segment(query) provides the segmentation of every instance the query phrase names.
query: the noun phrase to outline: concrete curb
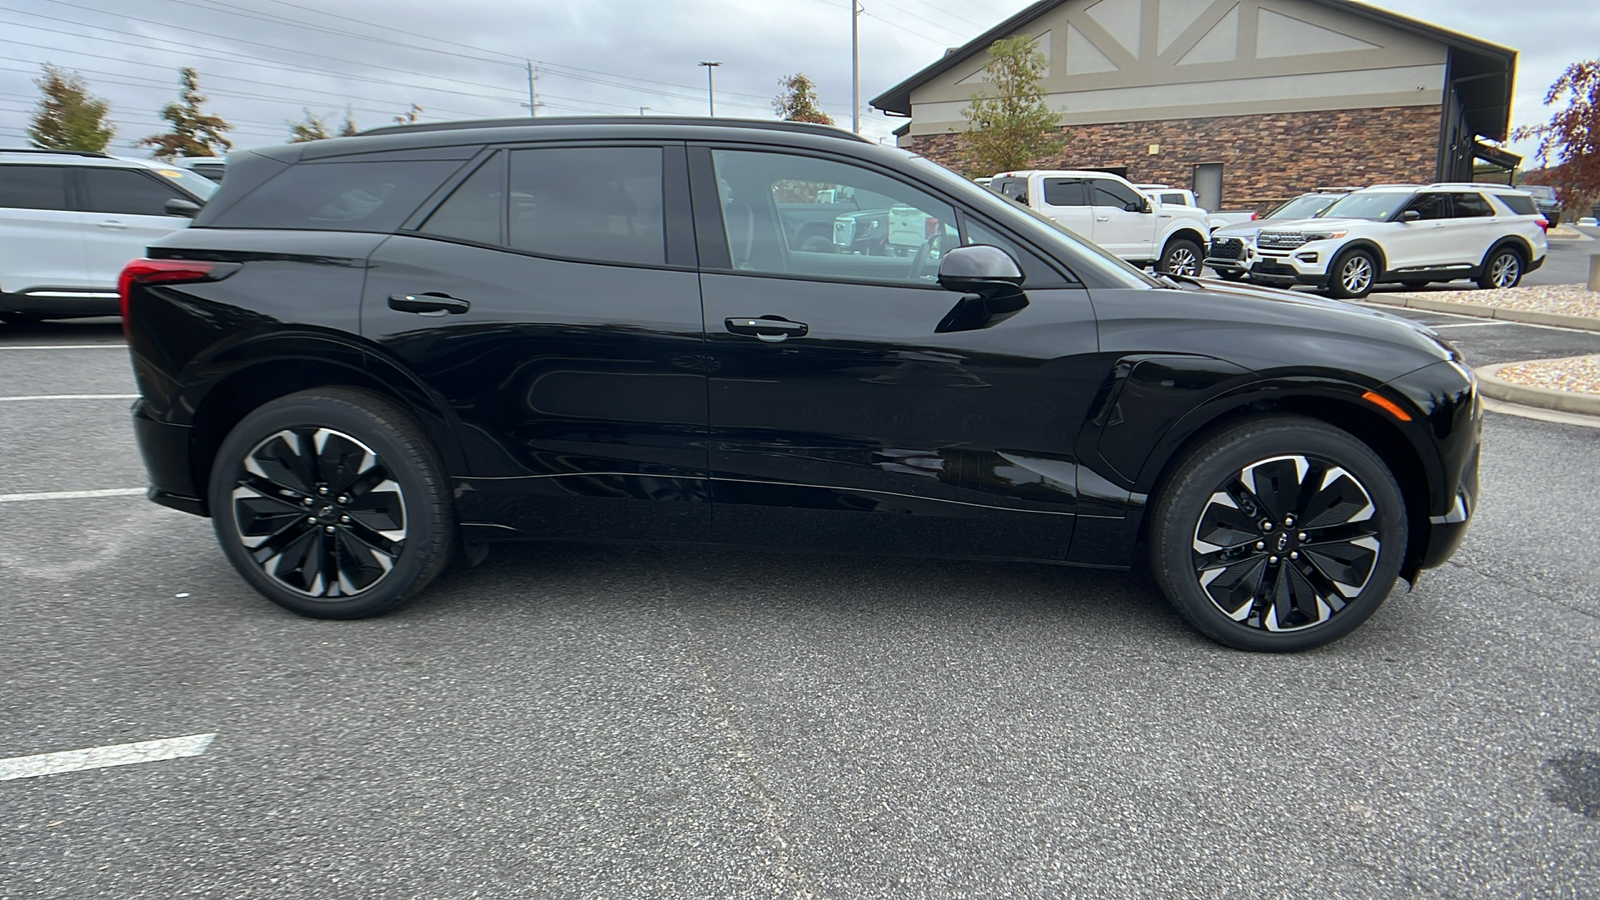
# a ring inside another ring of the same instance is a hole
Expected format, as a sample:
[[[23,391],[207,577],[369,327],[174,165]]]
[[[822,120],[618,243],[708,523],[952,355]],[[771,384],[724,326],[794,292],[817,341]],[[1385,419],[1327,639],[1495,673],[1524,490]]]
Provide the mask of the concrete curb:
[[[1498,373],[1502,368],[1525,364],[1519,361],[1480,367],[1475,370],[1479,380],[1479,389],[1483,396],[1500,401],[1533,408],[1600,417],[1600,395],[1571,392],[1516,384],[1499,378]],[[1563,359],[1526,361],[1544,363],[1560,363]]]
[[[1528,324],[1555,326],[1595,332],[1600,332],[1600,318],[1496,307],[1430,298],[1404,297],[1391,294],[1374,293],[1365,298],[1366,302],[1383,305],[1454,314]]]
[[[1563,225],[1552,229],[1547,234],[1547,240],[1570,241],[1592,241],[1596,239],[1574,228]]]

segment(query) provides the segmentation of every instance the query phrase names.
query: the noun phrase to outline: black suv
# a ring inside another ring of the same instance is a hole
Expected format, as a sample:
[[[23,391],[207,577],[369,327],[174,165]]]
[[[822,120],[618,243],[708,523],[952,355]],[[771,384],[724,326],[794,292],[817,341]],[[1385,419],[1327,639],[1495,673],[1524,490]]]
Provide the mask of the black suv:
[[[132,411],[156,502],[212,518],[224,552],[247,581],[276,603],[310,617],[349,618],[381,614],[414,597],[458,549],[471,559],[502,538],[714,542],[779,548],[1020,559],[1118,569],[1147,558],[1156,580],[1188,622],[1219,642],[1255,650],[1297,650],[1337,639],[1373,613],[1399,578],[1442,563],[1461,542],[1476,493],[1481,412],[1473,377],[1450,346],[1411,322],[1324,299],[1147,275],[928,160],[833,129],[787,123],[629,117],[397,126],[346,138],[233,153],[227,178],[190,228],[159,241],[121,276],[126,329],[142,397]],[[847,189],[891,199],[904,227],[925,233],[914,253],[874,255],[797,238],[783,224],[785,199]]]

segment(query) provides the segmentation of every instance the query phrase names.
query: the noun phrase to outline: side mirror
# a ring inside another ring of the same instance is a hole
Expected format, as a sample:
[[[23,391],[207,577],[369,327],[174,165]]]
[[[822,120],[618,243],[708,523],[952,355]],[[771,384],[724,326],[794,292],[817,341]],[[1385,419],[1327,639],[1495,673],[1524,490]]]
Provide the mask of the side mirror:
[[[936,326],[935,333],[976,330],[994,325],[1027,306],[1030,302],[1021,288],[1024,276],[1016,260],[1003,249],[989,245],[970,245],[952,248],[942,255],[937,282],[947,290],[959,292],[964,295]]]
[[[1131,201],[1125,204],[1125,210],[1130,212],[1147,213],[1151,212],[1152,208],[1150,201],[1147,199],[1139,201]]]
[[[1423,218],[1420,211],[1413,209],[1407,209],[1400,214],[1399,221],[1403,223],[1407,223],[1419,221]]]
[[[189,200],[175,197],[164,201],[164,211],[166,215],[193,218],[201,209],[200,205]]]

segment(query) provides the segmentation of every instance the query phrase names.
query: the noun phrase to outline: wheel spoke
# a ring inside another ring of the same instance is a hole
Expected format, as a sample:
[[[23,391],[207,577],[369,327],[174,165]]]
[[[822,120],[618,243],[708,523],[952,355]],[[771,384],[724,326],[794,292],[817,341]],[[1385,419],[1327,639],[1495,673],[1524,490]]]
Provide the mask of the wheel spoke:
[[[305,494],[313,492],[316,481],[314,465],[309,455],[309,441],[305,433],[291,430],[284,430],[273,435],[256,446],[244,460],[244,467],[247,472],[274,484]]]
[[[375,468],[377,464],[377,457],[370,449],[349,437],[327,429],[318,429],[313,436],[316,466],[321,482],[334,494],[346,492],[359,476]]]
[[[1285,456],[1264,460],[1244,469],[1239,480],[1260,500],[1266,516],[1274,521],[1279,521],[1295,511],[1302,482],[1310,468],[1307,460],[1298,456]]]

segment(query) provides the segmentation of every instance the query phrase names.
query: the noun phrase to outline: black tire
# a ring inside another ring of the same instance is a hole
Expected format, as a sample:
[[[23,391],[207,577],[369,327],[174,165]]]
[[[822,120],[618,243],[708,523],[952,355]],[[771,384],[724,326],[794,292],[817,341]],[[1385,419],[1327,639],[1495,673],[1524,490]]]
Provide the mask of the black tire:
[[[1195,277],[1199,275],[1203,254],[1202,249],[1198,243],[1184,238],[1177,238],[1168,242],[1156,267],[1159,272]]]
[[[805,252],[822,253],[832,252],[834,247],[830,236],[826,234],[812,233],[801,237],[798,249]]]
[[[1511,247],[1504,247],[1493,250],[1487,257],[1481,272],[1476,281],[1481,289],[1504,289],[1516,287],[1519,283],[1525,269],[1525,265],[1521,252]]]
[[[1248,420],[1221,431],[1184,455],[1156,500],[1149,531],[1152,573],[1181,616],[1199,632],[1227,646],[1250,651],[1295,652],[1323,645],[1346,635],[1377,611],[1393,588],[1406,551],[1407,511],[1397,483],[1382,459],[1355,437],[1316,420],[1291,415]]]
[[[16,312],[4,312],[0,314],[0,321],[10,325],[28,325],[35,324],[41,321],[40,317],[31,314]]]
[[[1425,287],[1432,283],[1429,279],[1410,279],[1402,282],[1402,285],[1412,289]]]
[[[213,466],[208,495],[215,529],[225,555],[249,584],[276,604],[306,617],[335,619],[365,618],[389,612],[412,600],[444,567],[455,544],[456,525],[449,485],[436,453],[416,420],[386,397],[357,388],[331,387],[300,392],[269,402],[246,415],[223,441]]]
[[[1245,271],[1235,270],[1214,270],[1218,276],[1224,280],[1232,282],[1237,282],[1243,280],[1246,276]]]
[[[1333,297],[1345,299],[1362,299],[1370,293],[1378,273],[1375,259],[1371,253],[1365,250],[1355,249],[1340,255],[1329,269],[1327,290]]]

